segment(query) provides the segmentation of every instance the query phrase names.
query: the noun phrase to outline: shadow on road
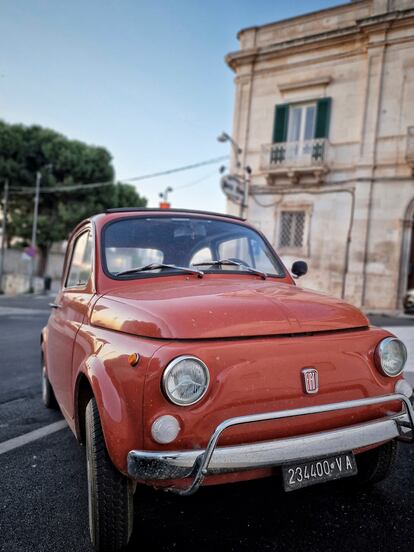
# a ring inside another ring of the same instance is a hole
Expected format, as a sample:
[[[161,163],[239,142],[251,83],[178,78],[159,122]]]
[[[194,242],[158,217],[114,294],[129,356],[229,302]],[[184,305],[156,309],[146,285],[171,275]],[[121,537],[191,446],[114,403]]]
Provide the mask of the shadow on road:
[[[388,483],[366,490],[357,490],[350,480],[335,482],[287,494],[281,489],[281,482],[279,478],[215,487],[203,488],[193,497],[180,497],[143,488],[137,490],[135,528],[129,550],[151,550],[164,551],[179,550],[216,551],[273,550],[290,551],[367,550],[371,551],[388,550],[408,550],[412,537],[412,506],[408,502],[404,508],[404,501],[410,502],[409,497],[396,496],[393,491],[397,478],[391,478]]]

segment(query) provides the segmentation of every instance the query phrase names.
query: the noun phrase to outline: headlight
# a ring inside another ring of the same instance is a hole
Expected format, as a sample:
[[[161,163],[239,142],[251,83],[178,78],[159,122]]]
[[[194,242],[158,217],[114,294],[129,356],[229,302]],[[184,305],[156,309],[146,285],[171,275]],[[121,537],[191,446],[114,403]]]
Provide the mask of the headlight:
[[[382,340],[377,347],[375,353],[376,364],[382,373],[391,377],[396,377],[402,372],[407,358],[407,351],[403,342],[396,338],[389,337]]]
[[[177,405],[185,406],[194,404],[202,398],[206,392],[209,384],[209,372],[207,366],[200,360],[191,356],[182,356],[173,360],[167,367],[164,372],[162,381],[163,389],[169,400]]]

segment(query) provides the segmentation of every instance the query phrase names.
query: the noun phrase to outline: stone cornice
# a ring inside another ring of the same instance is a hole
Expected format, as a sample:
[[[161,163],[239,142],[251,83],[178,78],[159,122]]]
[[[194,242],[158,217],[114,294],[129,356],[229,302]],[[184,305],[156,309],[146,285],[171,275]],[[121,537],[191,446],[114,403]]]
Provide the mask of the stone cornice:
[[[360,37],[361,39],[368,34],[386,28],[403,26],[413,23],[414,15],[414,8],[403,10],[395,11],[373,16],[358,20],[351,26],[284,41],[266,46],[244,49],[227,54],[225,61],[235,72],[239,66],[252,63],[253,60],[265,60],[277,56],[296,53],[309,48],[309,44],[315,47],[323,47],[347,40],[354,40]]]
[[[380,14],[357,20],[357,24],[360,29],[368,29],[371,31],[375,27],[382,28],[389,25],[391,22],[393,25],[397,22],[399,23],[407,19],[414,17],[414,8],[408,8],[410,9],[400,10]]]
[[[284,26],[287,24],[291,24],[295,22],[300,23],[305,21],[310,18],[313,18],[319,15],[328,15],[332,13],[336,14],[340,11],[341,13],[355,10],[355,7],[366,4],[366,5],[370,4],[370,0],[352,0],[347,3],[341,4],[327,8],[310,12],[303,14],[261,25],[252,26],[243,28],[237,33],[238,40],[242,34],[246,32],[262,29]]]
[[[354,26],[326,32],[295,39],[288,40],[265,47],[245,49],[227,54],[225,60],[232,69],[236,70],[238,66],[250,63],[254,59],[258,58],[263,59],[282,53],[285,55],[287,50],[291,53],[301,49],[306,48],[311,44],[321,44],[340,39],[341,42],[346,37],[352,38],[359,33],[359,27]]]

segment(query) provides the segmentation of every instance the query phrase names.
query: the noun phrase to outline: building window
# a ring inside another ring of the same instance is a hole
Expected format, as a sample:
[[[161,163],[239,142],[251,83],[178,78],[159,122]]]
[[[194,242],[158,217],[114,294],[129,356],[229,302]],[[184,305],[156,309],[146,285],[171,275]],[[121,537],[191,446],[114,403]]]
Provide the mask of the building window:
[[[311,102],[302,104],[298,103],[276,105],[275,112],[272,143],[296,142],[328,138],[331,106],[331,98],[327,97]]]
[[[287,139],[288,142],[298,142],[302,143],[306,141],[309,141],[314,139],[316,103],[308,103],[310,104],[294,105],[290,106],[289,113]]]
[[[297,210],[299,211],[282,211],[280,219],[279,244],[279,248],[294,249],[300,249],[304,247],[306,212]]]

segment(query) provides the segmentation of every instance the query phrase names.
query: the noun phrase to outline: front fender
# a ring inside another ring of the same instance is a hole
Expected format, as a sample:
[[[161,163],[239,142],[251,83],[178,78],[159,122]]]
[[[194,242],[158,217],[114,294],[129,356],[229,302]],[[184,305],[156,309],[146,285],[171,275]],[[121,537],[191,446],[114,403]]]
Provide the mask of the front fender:
[[[76,351],[74,355],[74,364],[76,376],[74,386],[75,422],[77,436],[80,438],[82,431],[82,414],[86,405],[82,388],[85,384],[85,377],[89,385],[85,386],[91,390],[96,400],[106,445],[110,458],[117,469],[127,474],[127,456],[129,451],[135,448],[143,448],[143,399],[145,379],[149,361],[159,346],[151,341],[110,331],[82,327],[78,334]],[[128,361],[128,356],[135,351],[141,356],[138,365],[133,368]]]

